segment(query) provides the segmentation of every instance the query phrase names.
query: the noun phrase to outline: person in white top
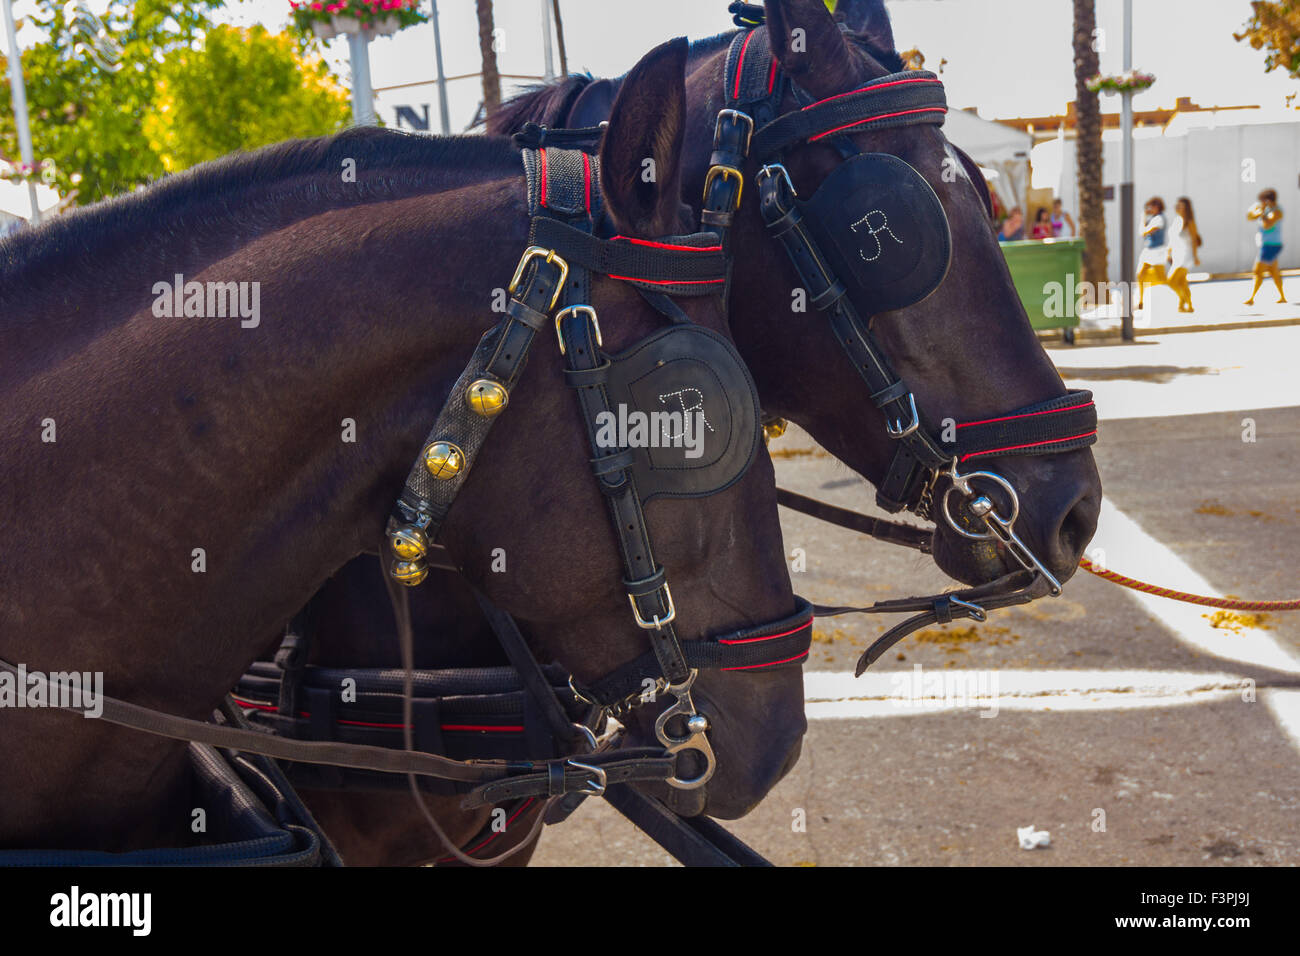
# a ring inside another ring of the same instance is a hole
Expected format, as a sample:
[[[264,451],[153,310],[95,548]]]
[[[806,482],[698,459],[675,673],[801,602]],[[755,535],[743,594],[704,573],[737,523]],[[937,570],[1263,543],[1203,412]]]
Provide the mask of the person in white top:
[[[1187,275],[1191,265],[1200,266],[1199,251],[1202,240],[1196,225],[1192,203],[1188,197],[1180,197],[1175,204],[1175,217],[1169,245],[1170,260],[1168,283],[1179,297],[1179,312],[1194,312]]]
[[[1151,197],[1144,208],[1146,216],[1142,232],[1143,248],[1139,257],[1137,280],[1139,287],[1139,310],[1144,307],[1144,299],[1146,284],[1167,284],[1168,280],[1166,269],[1168,254],[1166,238],[1166,221],[1163,214],[1165,207],[1163,201],[1158,197]]]

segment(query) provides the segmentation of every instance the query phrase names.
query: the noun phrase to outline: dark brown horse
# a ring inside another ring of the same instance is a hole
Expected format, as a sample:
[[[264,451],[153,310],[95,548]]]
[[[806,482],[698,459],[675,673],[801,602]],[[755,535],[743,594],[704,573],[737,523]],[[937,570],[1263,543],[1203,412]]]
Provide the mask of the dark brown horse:
[[[938,129],[914,127],[854,134],[860,149],[899,155],[923,174],[942,202],[952,234],[953,261],[947,279],[931,297],[910,308],[877,316],[872,328],[932,419],[976,420],[1064,394],[1064,386],[1028,324],[979,195]],[[873,483],[879,483],[893,450],[880,413],[818,311],[787,308],[798,279],[780,246],[767,237],[754,201],[743,202],[731,237],[736,258],[729,326],[758,384],[765,412],[798,422],[829,450]],[[882,2],[840,4],[859,42],[848,42],[820,0],[768,0],[767,11],[780,68],[818,99],[844,93],[901,68]],[[681,46],[666,45],[645,58],[622,81],[571,78],[508,103],[490,128],[505,133],[531,120],[555,126],[593,124],[608,115],[612,125],[602,151],[611,167],[628,144],[613,133],[627,127],[666,130],[662,121],[686,55]],[[1095,528],[1101,486],[1090,451],[1081,450],[1044,458],[1002,458],[989,464],[1018,486],[1022,503],[1023,536],[1061,581],[1070,577]],[[347,858],[361,862],[416,862],[441,853],[403,794],[312,792],[308,800]],[[675,152],[676,133],[666,134],[631,158],[653,156],[662,181],[678,181],[697,215],[722,94],[729,35],[694,45],[686,62],[686,122],[680,159]],[[374,616],[385,613],[378,569],[351,568],[322,595],[331,610],[317,657],[336,666],[392,666],[396,649]],[[939,523],[933,553],[942,570],[966,584],[987,581],[1014,566],[1000,551],[976,548]],[[432,636],[480,626],[442,610],[455,604],[458,585],[451,574],[417,596],[416,606]],[[830,146],[814,144],[796,150],[787,164],[796,180],[814,189],[843,159]],[[726,818],[750,808],[710,797],[708,812]],[[459,820],[459,831],[468,838],[483,822],[478,816]],[[796,26],[805,29],[803,53],[793,53],[790,38]],[[754,166],[744,170],[747,184],[753,182]],[[430,651],[428,663],[444,662]],[[637,202],[633,189],[624,205]]]
[[[483,331],[497,322],[492,292],[507,283],[526,243],[528,226],[519,154],[504,139],[476,137],[438,140],[357,129],[336,137],[290,144],[209,164],[131,196],[76,213],[0,243],[0,381],[6,556],[0,564],[0,658],[42,671],[100,671],[112,697],[203,720],[297,610],[340,568],[383,542],[384,522],[425,434]],[[614,537],[589,467],[587,434],[555,353],[539,346],[439,535],[471,584],[526,625],[534,648],[588,682],[645,652],[644,637],[630,619]],[[51,710],[0,709],[0,848],[116,850],[188,844],[194,803],[183,744]],[[789,615],[795,607],[784,565],[770,461],[761,453],[743,479],[712,498],[652,502],[646,513],[659,558],[670,570],[683,641]],[[709,797],[725,810],[749,807],[793,764],[805,729],[799,667],[714,677],[699,689],[719,763]],[[628,235],[650,237],[681,231],[677,179],[631,195],[633,172],[611,154],[606,207]],[[618,349],[663,326],[663,320],[625,283],[597,280],[590,301],[603,317],[607,349]],[[668,99],[660,126],[611,128],[620,156],[642,156],[652,140],[681,133],[681,103]],[[725,318],[713,299],[685,305],[694,320],[725,333]],[[243,307],[213,308],[213,290],[233,290]],[[509,574],[491,574],[492,551],[508,554]]]

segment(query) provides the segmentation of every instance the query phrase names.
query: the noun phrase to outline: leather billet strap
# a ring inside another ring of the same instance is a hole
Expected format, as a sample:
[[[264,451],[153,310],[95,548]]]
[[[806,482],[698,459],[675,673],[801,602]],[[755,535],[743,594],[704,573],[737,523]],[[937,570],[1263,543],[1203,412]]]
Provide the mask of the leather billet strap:
[[[624,582],[638,623],[645,629],[661,674],[670,684],[681,684],[690,674],[671,620],[675,614],[664,570],[655,560],[643,510],[631,471],[633,451],[601,447],[597,439],[600,416],[613,412],[602,376],[610,362],[599,346],[593,311],[589,308],[566,311],[560,319],[560,333],[564,341],[567,366],[565,373],[566,384],[573,388],[581,408],[593,455],[592,470],[607,502],[625,572]]]
[[[688,667],[701,670],[742,671],[765,670],[783,666],[799,666],[806,658],[811,644],[813,605],[796,596],[797,609],[794,613],[778,621],[752,626],[709,638],[685,642],[682,647]],[[582,697],[604,707],[616,710],[646,691],[645,680],[656,673],[654,655],[647,654],[620,667],[610,674],[578,689]]]

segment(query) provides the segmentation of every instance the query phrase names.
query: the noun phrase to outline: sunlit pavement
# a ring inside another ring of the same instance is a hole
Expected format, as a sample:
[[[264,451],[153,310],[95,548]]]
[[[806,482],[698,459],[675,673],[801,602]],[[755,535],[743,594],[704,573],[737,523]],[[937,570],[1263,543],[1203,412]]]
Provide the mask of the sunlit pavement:
[[[1207,609],[1144,597],[1080,571],[1060,598],[994,613],[986,625],[932,628],[907,638],[856,682],[852,662],[888,623],[863,616],[819,620],[806,680],[810,728],[799,764],[753,814],[727,826],[779,865],[997,864],[1060,865],[1297,864],[1300,849],[1300,613],[1211,618]],[[1126,345],[1062,347],[1050,351],[1070,385],[1094,390],[1102,422],[1097,454],[1107,505],[1092,553],[1115,571],[1174,587],[1253,598],[1292,598],[1300,595],[1300,390],[1292,366],[1300,347],[1298,327],[1177,334]],[[783,510],[787,552],[803,549],[808,570],[793,575],[797,591],[822,603],[859,603],[944,588],[949,582],[924,559]],[[663,865],[670,858],[603,804],[590,800],[569,823],[546,834],[534,862],[540,864]],[[871,489],[793,428],[771,447],[781,484],[844,505],[871,510]],[[976,698],[963,707],[909,696],[924,678],[969,673]],[[1019,849],[1015,830],[1030,825],[1051,834],[1050,849]]]

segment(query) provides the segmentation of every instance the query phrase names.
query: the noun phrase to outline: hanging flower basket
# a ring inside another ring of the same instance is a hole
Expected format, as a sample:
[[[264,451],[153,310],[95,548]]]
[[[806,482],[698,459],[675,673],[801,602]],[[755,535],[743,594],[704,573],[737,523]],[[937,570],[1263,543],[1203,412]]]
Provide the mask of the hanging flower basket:
[[[56,174],[56,170],[52,160],[42,160],[32,164],[20,162],[12,164],[0,159],[0,179],[15,184],[20,184],[30,181],[38,181],[48,184],[54,181]]]
[[[1113,75],[1097,75],[1087,80],[1085,86],[1092,92],[1104,92],[1108,94],[1131,93],[1137,93],[1146,90],[1154,84],[1156,77],[1152,74],[1135,70],[1124,73]]]
[[[379,35],[391,35],[403,28],[425,22],[428,17],[417,9],[418,0],[324,0],[290,0],[293,24],[302,32],[310,33],[323,40],[341,34],[358,33],[365,31]]]

